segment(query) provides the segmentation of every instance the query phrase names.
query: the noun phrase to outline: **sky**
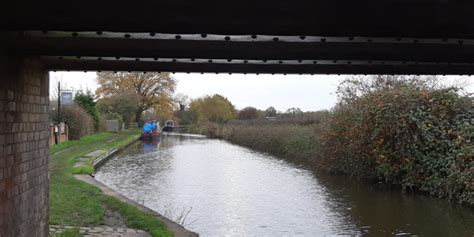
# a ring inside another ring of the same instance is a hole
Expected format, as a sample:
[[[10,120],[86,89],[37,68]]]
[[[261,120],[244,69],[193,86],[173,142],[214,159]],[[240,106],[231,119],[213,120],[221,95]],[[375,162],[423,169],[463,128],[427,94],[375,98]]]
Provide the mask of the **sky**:
[[[177,81],[176,93],[181,93],[187,95],[191,98],[197,98],[206,95],[220,94],[226,97],[235,105],[238,110],[248,106],[252,106],[263,110],[271,106],[275,107],[278,111],[284,111],[292,107],[297,107],[304,111],[314,111],[333,108],[337,101],[337,97],[335,92],[340,81],[347,77],[347,75],[279,75],[231,74],[233,75],[223,74],[177,73],[172,75]],[[57,81],[61,81],[61,89],[84,90],[88,89],[94,91],[98,86],[95,79],[96,77],[96,72],[50,72],[50,94],[57,92]],[[474,93],[474,77],[464,77],[459,81],[459,76],[448,76],[443,80],[448,84],[456,83],[460,81],[466,85],[464,88],[467,93]]]

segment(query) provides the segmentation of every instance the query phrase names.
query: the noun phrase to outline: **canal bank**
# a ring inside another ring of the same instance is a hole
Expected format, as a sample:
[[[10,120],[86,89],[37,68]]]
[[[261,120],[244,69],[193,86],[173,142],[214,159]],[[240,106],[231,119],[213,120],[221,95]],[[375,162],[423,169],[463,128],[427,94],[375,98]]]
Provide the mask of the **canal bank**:
[[[95,157],[86,157],[91,153],[100,150],[98,157],[107,157],[137,140],[141,133],[137,130],[131,130],[120,133],[102,133],[85,137],[79,141],[72,141],[51,147],[50,158],[51,183],[50,190],[50,225],[73,226],[78,228],[68,229],[68,236],[80,236],[81,229],[78,227],[95,227],[110,224],[120,228],[127,227],[140,230],[144,230],[153,236],[181,236],[174,234],[173,228],[167,228],[167,222],[162,220],[156,214],[142,208],[136,203],[125,202],[119,198],[108,195],[101,190],[100,185],[92,185],[76,179],[74,175],[93,172]],[[79,166],[75,164],[83,162]]]

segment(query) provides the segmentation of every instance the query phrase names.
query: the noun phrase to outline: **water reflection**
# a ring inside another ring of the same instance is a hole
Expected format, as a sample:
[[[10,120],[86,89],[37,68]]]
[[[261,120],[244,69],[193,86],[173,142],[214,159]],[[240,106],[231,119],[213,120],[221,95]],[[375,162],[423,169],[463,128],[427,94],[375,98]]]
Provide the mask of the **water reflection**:
[[[152,152],[156,150],[159,147],[160,143],[160,139],[158,138],[156,138],[151,140],[145,141],[141,141],[141,142],[143,145],[143,149],[145,153]]]
[[[472,208],[418,194],[403,194],[398,190],[392,190],[363,182],[342,177],[334,176],[322,175],[315,172],[315,176],[330,190],[330,194],[333,198],[337,198],[346,206],[348,211],[346,213],[359,228],[364,231],[366,236],[401,235],[442,236],[473,236],[474,232],[474,213]]]
[[[315,236],[340,235],[385,235],[409,233],[431,236],[437,235],[450,236],[471,236],[474,232],[472,225],[474,218],[472,210],[449,205],[445,202],[421,196],[402,195],[398,192],[383,191],[350,179],[325,175],[300,168],[281,160],[218,140],[181,136],[164,136],[158,144],[150,144],[136,143],[103,166],[96,174],[96,178],[125,195],[161,213],[167,212],[176,215],[185,210],[193,208],[186,220],[193,223],[186,227],[205,236],[241,235],[250,236],[286,236],[290,235]]]

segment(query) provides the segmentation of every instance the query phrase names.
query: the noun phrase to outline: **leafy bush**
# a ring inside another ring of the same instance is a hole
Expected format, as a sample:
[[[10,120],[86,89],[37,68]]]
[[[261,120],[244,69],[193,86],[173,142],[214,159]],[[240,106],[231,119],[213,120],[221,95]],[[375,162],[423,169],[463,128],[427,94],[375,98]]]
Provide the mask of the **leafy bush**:
[[[96,101],[95,103],[92,93],[89,91],[84,92],[80,91],[75,95],[74,102],[79,106],[85,110],[92,118],[94,120],[94,124],[96,131],[98,131],[100,124],[100,119],[99,112],[96,106]]]
[[[94,121],[86,111],[80,107],[75,105],[65,107],[61,110],[62,118],[68,126],[69,130],[69,140],[78,140],[82,137],[94,133],[95,129]]]
[[[330,171],[349,174],[360,177],[376,179],[388,183],[400,185],[404,188],[417,189],[428,192],[433,195],[450,199],[455,199],[474,205],[474,176],[472,170],[474,166],[474,112],[472,98],[460,96],[455,88],[440,88],[430,81],[415,77],[386,77],[370,82],[346,81],[344,92],[352,92],[347,94],[341,93],[341,102],[336,108],[332,119],[323,139],[321,167],[325,167]]]

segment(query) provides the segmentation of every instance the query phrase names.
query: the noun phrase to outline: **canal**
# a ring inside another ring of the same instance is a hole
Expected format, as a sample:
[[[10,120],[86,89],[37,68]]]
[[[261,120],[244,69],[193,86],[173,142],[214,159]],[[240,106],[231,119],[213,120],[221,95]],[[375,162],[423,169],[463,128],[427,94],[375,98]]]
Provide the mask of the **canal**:
[[[257,152],[219,140],[213,140],[195,136],[168,135],[163,137],[159,143],[135,143],[102,166],[95,175],[96,179],[128,197],[158,212],[175,219],[180,218],[185,227],[198,233],[203,236],[297,236],[357,235],[372,236],[399,235],[448,236],[472,236],[474,232],[474,209],[421,195],[402,194],[400,191],[384,189],[345,177],[323,174],[300,167],[266,154]]]

